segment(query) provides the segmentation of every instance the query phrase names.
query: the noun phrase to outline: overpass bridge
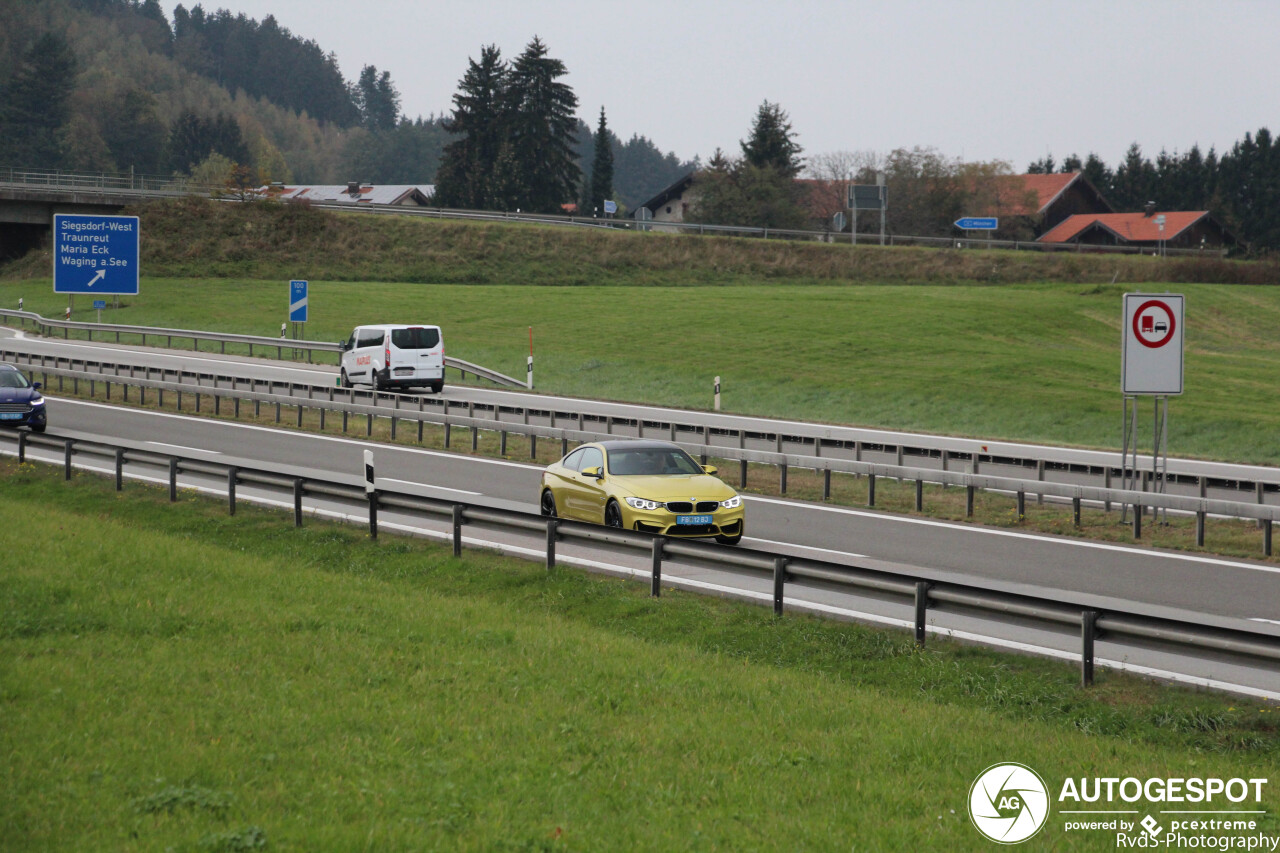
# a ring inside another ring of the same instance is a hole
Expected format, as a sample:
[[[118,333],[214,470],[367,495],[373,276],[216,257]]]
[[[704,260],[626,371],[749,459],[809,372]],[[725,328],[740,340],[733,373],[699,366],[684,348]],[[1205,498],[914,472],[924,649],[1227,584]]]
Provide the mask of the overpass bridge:
[[[44,240],[51,230],[54,213],[111,214],[119,212],[124,206],[159,198],[170,198],[194,194],[209,195],[209,188],[180,179],[130,174],[109,174],[13,169],[0,169],[0,261],[17,258]]]

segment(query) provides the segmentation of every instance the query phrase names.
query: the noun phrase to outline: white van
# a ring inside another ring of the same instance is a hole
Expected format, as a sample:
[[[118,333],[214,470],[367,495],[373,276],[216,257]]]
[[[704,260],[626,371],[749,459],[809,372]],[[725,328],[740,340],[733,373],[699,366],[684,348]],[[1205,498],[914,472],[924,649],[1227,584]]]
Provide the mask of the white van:
[[[431,325],[368,325],[355,328],[349,339],[342,344],[340,383],[343,388],[358,384],[372,385],[374,389],[392,388],[427,387],[437,393],[443,390],[444,383],[445,350],[440,327]]]

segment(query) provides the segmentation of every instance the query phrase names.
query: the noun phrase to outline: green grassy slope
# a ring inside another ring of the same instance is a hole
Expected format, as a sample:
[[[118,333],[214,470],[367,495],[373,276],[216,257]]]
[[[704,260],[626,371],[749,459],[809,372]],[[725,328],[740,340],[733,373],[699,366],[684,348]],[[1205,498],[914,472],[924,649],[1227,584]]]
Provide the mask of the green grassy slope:
[[[1119,381],[1121,285],[1031,284],[1001,286],[865,285],[854,286],[763,284],[728,287],[567,287],[471,286],[312,281],[307,338],[337,341],[359,322],[434,322],[444,326],[449,354],[522,377],[530,324],[535,330],[537,388],[543,392],[709,408],[714,375],[722,376],[724,408],[729,411],[908,430],[1101,447],[1119,446],[1121,413]],[[1170,453],[1262,464],[1280,464],[1280,393],[1273,378],[1280,375],[1280,288],[1186,284],[1177,289],[1187,294],[1186,394],[1171,403]],[[277,335],[287,301],[287,281],[148,279],[122,310],[103,317],[118,322]],[[0,304],[15,305],[20,294],[30,309],[55,317],[65,304],[44,281],[0,282]],[[76,317],[92,321],[96,316],[82,297]]]
[[[372,543],[359,530],[312,522],[297,532],[286,515],[245,507],[231,520],[220,502],[190,497],[170,506],[162,490],[131,485],[118,496],[104,480],[80,476],[68,486],[57,470],[0,461],[0,542],[11,556],[0,570],[0,809],[4,849],[240,851],[263,839],[273,850],[990,849],[968,823],[964,805],[972,778],[995,761],[1025,760],[1049,780],[1088,775],[1253,777],[1277,762],[1276,707],[1210,696],[1103,672],[1096,690],[1081,691],[1071,666],[938,643],[917,651],[908,637],[675,593],[651,600],[643,587],[474,553],[456,561],[440,546],[391,538]],[[1068,835],[1051,822],[1032,849],[1115,849],[1110,835]],[[1263,807],[1274,813],[1280,802],[1269,787]]]
[[[851,247],[808,242],[630,233],[597,229],[432,220],[416,217],[323,212],[301,205],[217,203],[197,198],[148,204],[125,212],[141,216],[143,273],[155,277],[306,278],[326,280],[528,285],[700,284],[852,282],[892,283],[1141,282],[1280,283],[1280,268],[1276,264],[1229,262],[1211,258],[1160,259],[1135,256],[911,248]],[[48,253],[35,252],[0,271],[2,278],[48,277],[52,264]]]

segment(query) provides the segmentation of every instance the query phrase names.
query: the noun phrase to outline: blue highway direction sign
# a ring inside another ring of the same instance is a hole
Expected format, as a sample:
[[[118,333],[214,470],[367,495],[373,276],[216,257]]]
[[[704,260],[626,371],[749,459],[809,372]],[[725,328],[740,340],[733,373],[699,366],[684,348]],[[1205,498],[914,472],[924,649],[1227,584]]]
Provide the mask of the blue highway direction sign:
[[[308,282],[304,280],[290,280],[289,319],[292,322],[307,322],[308,316]]]
[[[993,231],[998,229],[999,217],[965,217],[954,222],[955,227],[964,230],[988,230]]]
[[[605,214],[617,214],[617,203],[612,200],[604,200],[603,206]]]
[[[139,294],[139,245],[140,229],[138,216],[127,216],[55,214],[53,232],[53,279],[55,293],[120,294]]]

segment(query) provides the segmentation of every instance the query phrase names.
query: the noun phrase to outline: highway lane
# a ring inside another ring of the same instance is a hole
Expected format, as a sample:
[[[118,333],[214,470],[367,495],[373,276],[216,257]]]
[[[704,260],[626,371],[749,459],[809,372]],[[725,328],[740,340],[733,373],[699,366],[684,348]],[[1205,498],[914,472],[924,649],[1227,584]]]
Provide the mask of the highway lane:
[[[856,561],[857,554],[1011,588],[1026,586],[1104,597],[1226,617],[1280,620],[1280,568],[1273,565],[1183,554],[945,522],[774,498],[749,497],[748,538],[821,550],[825,559]],[[153,442],[157,448],[175,447],[347,473],[360,472],[362,450],[372,445],[381,476],[514,502],[534,511],[540,466],[429,450],[370,444],[359,439],[314,435],[287,430],[50,398],[52,430],[71,430],[110,439]]]
[[[1065,447],[842,426],[553,396],[511,390],[447,385],[443,396],[451,401],[570,411],[628,419],[673,420],[682,423],[705,423],[713,428],[740,429],[761,433],[874,444],[897,444],[993,457],[1040,458],[1063,464],[1110,466],[1119,465],[1118,453]],[[9,346],[33,354],[126,361],[158,368],[220,371],[261,380],[308,382],[330,385],[336,381],[337,365],[312,365],[212,353],[150,348],[96,341],[69,341],[28,336],[12,329],[0,328],[0,338]],[[1171,473],[1233,481],[1280,483],[1280,469],[1261,466],[1171,458],[1168,465]],[[1023,470],[986,463],[982,470],[995,474],[1035,478]],[[1235,500],[1250,499],[1234,491],[1211,496]],[[933,468],[939,463],[912,457],[911,463]],[[1079,478],[1058,473],[1050,478],[1073,483]],[[1267,502],[1280,501],[1280,494],[1270,493]],[[1149,457],[1139,457],[1141,467],[1150,465]],[[875,461],[893,461],[887,456]]]

